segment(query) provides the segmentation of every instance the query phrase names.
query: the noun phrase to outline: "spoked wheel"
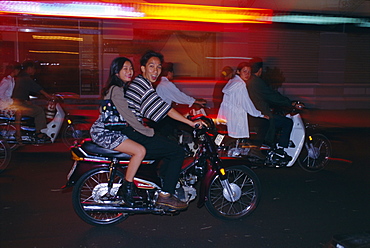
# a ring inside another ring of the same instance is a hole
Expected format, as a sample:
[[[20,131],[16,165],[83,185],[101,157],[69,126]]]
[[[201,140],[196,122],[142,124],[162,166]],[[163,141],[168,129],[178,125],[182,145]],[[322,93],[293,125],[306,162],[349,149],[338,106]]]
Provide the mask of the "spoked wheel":
[[[86,207],[90,205],[103,204],[114,204],[114,199],[110,200],[107,196],[108,188],[109,168],[99,168],[92,170],[82,176],[77,182],[73,189],[72,196],[72,201],[74,209],[77,214],[82,220],[91,225],[110,225],[117,224],[123,221],[128,217],[128,213],[104,212],[99,212],[86,210]],[[117,170],[113,183],[113,187],[110,194],[114,196],[117,192],[124,178],[124,174]]]
[[[233,166],[226,169],[227,182],[223,182],[219,176],[217,176],[212,180],[207,193],[207,197],[206,206],[209,212],[215,217],[228,220],[239,219],[252,213],[256,208],[259,202],[261,190],[260,187],[260,182],[256,174],[252,170],[245,166]]]
[[[0,173],[4,171],[7,167],[9,164],[11,157],[11,150],[8,144],[5,140],[0,139]]]
[[[16,130],[15,126],[7,123],[1,123],[0,126],[0,132],[1,136],[3,139],[8,141],[9,148],[13,151],[17,149],[19,146],[17,141],[16,140]]]
[[[90,127],[88,124],[84,123],[74,123],[70,125],[68,125],[63,129],[62,134],[62,139],[64,144],[68,147],[73,146],[75,142],[81,143],[80,142],[84,139],[89,138],[89,133]]]
[[[298,162],[301,168],[309,172],[316,172],[321,170],[325,167],[328,162],[332,152],[331,148],[331,144],[328,138],[321,134],[314,134],[308,137],[308,142],[306,141],[299,157]]]

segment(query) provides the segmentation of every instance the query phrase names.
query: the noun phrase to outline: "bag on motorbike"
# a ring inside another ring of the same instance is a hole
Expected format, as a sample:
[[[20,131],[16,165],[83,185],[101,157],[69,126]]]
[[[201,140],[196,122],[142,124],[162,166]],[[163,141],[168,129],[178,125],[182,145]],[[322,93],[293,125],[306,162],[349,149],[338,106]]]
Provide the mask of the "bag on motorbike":
[[[113,131],[118,131],[122,130],[123,127],[127,126],[127,123],[122,116],[121,116],[116,107],[111,99],[113,88],[111,89],[110,98],[108,99],[102,100],[101,106],[101,110],[102,120],[104,124],[104,128]]]

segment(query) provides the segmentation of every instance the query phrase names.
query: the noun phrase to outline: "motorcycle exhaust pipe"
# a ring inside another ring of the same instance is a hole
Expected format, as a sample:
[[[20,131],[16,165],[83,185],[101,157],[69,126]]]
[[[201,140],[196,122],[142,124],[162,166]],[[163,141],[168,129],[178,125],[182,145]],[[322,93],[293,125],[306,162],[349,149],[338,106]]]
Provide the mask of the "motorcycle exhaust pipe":
[[[157,210],[159,211],[159,209],[144,207],[131,207],[116,205],[92,205],[88,204],[90,205],[83,205],[83,209],[88,212],[113,212],[132,213],[150,213]]]

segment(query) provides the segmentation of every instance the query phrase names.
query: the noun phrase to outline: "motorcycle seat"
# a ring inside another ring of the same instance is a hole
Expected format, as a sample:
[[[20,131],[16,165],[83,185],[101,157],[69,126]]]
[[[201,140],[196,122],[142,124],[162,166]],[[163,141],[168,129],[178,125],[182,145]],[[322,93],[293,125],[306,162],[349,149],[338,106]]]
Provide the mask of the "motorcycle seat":
[[[90,140],[86,139],[81,145],[81,148],[86,152],[92,155],[96,155],[103,156],[111,158],[128,159],[132,158],[131,157],[130,155],[113,150],[101,147]]]

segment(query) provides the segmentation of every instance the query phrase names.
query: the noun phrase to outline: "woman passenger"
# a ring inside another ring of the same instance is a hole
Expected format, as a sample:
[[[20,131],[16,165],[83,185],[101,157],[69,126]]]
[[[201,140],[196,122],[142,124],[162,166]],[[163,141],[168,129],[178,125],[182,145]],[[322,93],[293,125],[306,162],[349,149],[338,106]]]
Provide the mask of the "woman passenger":
[[[124,181],[117,194],[117,195],[121,196],[126,204],[132,207],[135,203],[134,198],[137,197],[134,182],[133,184],[134,177],[140,165],[146,154],[145,148],[141,145],[128,138],[125,133],[125,129],[118,131],[112,131],[104,128],[104,125],[101,114],[96,122],[92,126],[90,130],[92,141],[105,148],[111,149],[131,155]],[[102,90],[102,97],[105,99],[111,99],[122,117],[128,124],[143,135],[149,137],[154,136],[154,130],[144,126],[139,122],[133,113],[129,110],[127,102],[124,97],[125,88],[132,78],[133,74],[133,68],[132,63],[128,58],[122,57],[118,57],[112,61],[106,87]]]
[[[225,86],[222,91],[224,94],[223,99],[221,103],[217,118],[226,120],[227,130],[230,137],[238,139],[243,138],[250,138],[248,119],[248,115],[255,117],[259,117],[263,118],[268,119],[268,116],[263,115],[254,105],[249,96],[247,88],[246,83],[251,76],[251,66],[248,62],[243,62],[238,65],[236,72],[236,75],[231,79],[228,82]],[[264,155],[260,154],[259,150],[254,151],[254,155],[255,155],[263,160]]]

